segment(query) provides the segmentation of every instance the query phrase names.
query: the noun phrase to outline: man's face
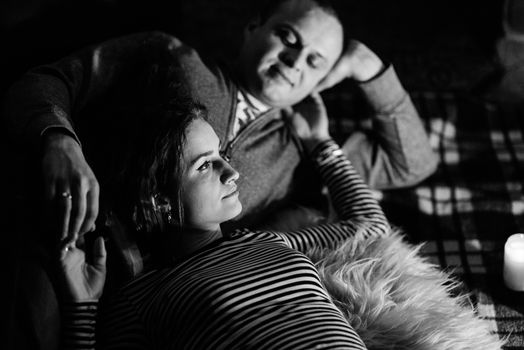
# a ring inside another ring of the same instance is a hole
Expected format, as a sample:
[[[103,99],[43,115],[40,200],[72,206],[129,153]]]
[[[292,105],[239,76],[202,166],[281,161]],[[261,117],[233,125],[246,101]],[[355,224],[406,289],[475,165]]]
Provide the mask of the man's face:
[[[286,107],[295,104],[310,94],[321,79],[325,77],[341,54],[343,43],[343,30],[339,20],[321,8],[312,0],[288,0],[280,5],[276,12],[263,23],[252,23],[247,27],[240,57],[241,80],[247,91],[262,102],[273,107]]]

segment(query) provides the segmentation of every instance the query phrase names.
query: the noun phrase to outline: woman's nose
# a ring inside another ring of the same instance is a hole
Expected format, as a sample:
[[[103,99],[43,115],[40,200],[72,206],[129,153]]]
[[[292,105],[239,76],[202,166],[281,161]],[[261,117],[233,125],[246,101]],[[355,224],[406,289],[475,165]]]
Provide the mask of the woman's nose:
[[[221,177],[221,182],[225,184],[229,184],[235,182],[239,177],[239,172],[234,169],[228,162],[224,161],[223,167],[223,171]]]

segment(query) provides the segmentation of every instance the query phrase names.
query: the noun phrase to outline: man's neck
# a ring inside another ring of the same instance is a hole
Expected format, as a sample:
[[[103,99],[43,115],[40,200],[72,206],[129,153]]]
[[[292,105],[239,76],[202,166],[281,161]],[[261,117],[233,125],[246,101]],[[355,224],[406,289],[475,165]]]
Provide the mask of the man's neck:
[[[231,71],[233,76],[233,80],[236,84],[241,93],[243,94],[249,104],[253,106],[256,109],[264,112],[270,109],[271,107],[255,97],[248,91],[247,84],[244,79],[242,72],[240,72],[238,67],[242,66],[239,61],[235,61]]]
[[[241,86],[239,86],[240,91],[243,95],[247,104],[255,110],[262,113],[270,109],[272,107],[262,102],[262,101],[256,98],[245,89]]]

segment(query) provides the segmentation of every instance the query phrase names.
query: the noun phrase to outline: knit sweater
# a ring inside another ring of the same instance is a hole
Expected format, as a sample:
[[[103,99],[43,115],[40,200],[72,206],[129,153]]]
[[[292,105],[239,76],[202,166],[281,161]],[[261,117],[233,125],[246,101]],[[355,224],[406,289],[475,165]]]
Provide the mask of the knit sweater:
[[[256,224],[267,213],[278,209],[293,201],[298,202],[318,189],[318,182],[310,165],[304,162],[299,140],[280,109],[273,108],[259,116],[249,124],[231,141],[228,136],[233,135],[238,87],[230,72],[208,59],[202,57],[193,49],[172,36],[157,32],[148,32],[115,39],[87,48],[57,62],[31,70],[14,85],[8,93],[6,113],[10,134],[15,142],[21,143],[21,148],[36,147],[42,134],[53,128],[60,128],[82,142],[83,152],[99,181],[103,192],[105,182],[129,147],[140,134],[137,111],[143,100],[142,77],[145,67],[175,66],[180,67],[169,79],[186,87],[194,98],[208,109],[210,122],[222,142],[222,152],[241,175],[238,182],[243,209],[242,214],[231,223],[231,229]],[[408,95],[402,87],[391,66],[377,77],[359,86],[375,113],[372,132],[354,132],[345,143],[344,151],[366,182],[373,188],[388,188],[412,185],[431,174],[436,166],[436,160],[419,117]]]

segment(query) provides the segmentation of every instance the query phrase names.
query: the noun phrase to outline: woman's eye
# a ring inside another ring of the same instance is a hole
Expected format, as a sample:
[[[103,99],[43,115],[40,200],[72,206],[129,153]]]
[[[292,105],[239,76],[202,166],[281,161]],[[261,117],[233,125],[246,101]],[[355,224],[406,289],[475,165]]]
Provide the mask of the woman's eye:
[[[196,169],[199,171],[204,171],[208,169],[211,165],[211,161],[205,161],[201,166]]]

